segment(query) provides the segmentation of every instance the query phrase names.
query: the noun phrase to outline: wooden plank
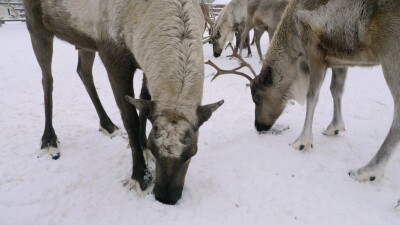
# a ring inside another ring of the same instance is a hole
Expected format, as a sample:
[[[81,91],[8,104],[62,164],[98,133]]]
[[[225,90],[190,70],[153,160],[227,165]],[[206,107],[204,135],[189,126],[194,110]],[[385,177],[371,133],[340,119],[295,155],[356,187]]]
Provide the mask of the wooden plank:
[[[0,24],[2,22],[4,25],[4,22],[24,22],[27,20],[25,18],[11,19],[0,18]]]

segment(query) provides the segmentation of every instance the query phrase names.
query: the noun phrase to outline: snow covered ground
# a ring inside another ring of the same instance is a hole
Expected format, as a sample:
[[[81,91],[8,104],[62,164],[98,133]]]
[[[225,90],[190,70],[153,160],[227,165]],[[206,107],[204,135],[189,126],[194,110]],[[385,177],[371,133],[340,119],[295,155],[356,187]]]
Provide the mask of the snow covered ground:
[[[297,104],[289,105],[277,122],[277,126],[290,126],[288,130],[279,135],[259,135],[253,127],[254,109],[249,89],[245,87],[245,79],[235,76],[222,77],[210,82],[213,69],[207,65],[203,103],[211,103],[225,98],[225,103],[200,130],[199,150],[190,165],[182,198],[176,206],[168,206],[157,202],[152,194],[141,196],[123,186],[121,182],[130,175],[131,163],[131,153],[124,133],[111,139],[98,131],[99,123],[95,110],[80,80],[76,74],[77,53],[73,46],[57,40],[55,44],[53,63],[54,85],[54,126],[61,143],[61,158],[56,161],[47,156],[40,157],[40,140],[44,127],[44,111],[40,69],[33,54],[27,29],[23,23],[6,24],[0,31],[0,225],[141,224],[239,225],[243,224],[368,225],[387,225],[400,224],[400,209],[394,209],[400,194],[400,154],[395,154],[388,166],[384,178],[378,182],[357,183],[347,176],[348,170],[362,166],[368,162],[376,152],[387,133],[392,119],[393,103],[380,68],[350,68],[343,102],[344,116],[347,131],[337,137],[326,137],[321,133],[331,120],[333,103],[329,91],[330,73],[325,81],[316,111],[314,123],[314,149],[303,153],[295,150],[288,145],[301,133],[306,107]],[[97,57],[94,68],[95,83],[105,109],[115,123],[122,129],[122,124],[104,68]],[[225,57],[230,52],[224,52],[223,56],[212,61],[225,68],[231,68],[238,63]],[[140,90],[142,72],[138,72],[135,81],[135,90]],[[204,45],[206,60],[212,57],[212,49],[210,45]],[[259,71],[258,58],[255,54],[249,61]],[[262,41],[264,53],[269,43],[265,34]]]

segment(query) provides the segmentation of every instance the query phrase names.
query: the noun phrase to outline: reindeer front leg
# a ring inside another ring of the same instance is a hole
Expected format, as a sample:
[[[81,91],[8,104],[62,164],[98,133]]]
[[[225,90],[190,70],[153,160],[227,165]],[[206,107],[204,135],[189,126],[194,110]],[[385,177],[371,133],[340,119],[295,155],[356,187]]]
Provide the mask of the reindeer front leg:
[[[135,107],[125,100],[125,95],[134,96],[133,83],[133,75],[136,69],[134,66],[125,64],[119,65],[115,65],[115,60],[107,58],[107,54],[100,54],[101,57],[107,70],[109,78],[116,102],[120,110],[123,123],[128,135],[130,145],[132,152],[132,182],[124,183],[139,192],[146,189],[149,185],[152,179],[151,175],[147,168],[144,157],[142,148],[140,144],[140,121]]]
[[[312,126],[314,113],[316,106],[318,102],[320,89],[324,79],[327,67],[319,60],[323,57],[317,57],[321,55],[316,53],[311,53],[310,64],[310,76],[309,87],[307,95],[307,108],[305,121],[302,132],[298,138],[290,145],[294,148],[299,150],[303,150],[314,147],[313,146]]]
[[[95,52],[90,50],[84,49],[78,49],[78,61],[77,72],[83,83],[95,108],[99,118],[100,122],[100,131],[112,137],[114,133],[118,128],[111,120],[105,111],[102,105],[96,90],[93,79],[92,69],[95,58]]]

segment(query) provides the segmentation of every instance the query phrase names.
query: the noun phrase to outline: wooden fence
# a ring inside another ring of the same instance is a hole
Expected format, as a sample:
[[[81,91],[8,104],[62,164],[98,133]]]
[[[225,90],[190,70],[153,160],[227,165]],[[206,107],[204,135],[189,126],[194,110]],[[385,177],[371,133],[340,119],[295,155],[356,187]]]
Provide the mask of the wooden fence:
[[[25,21],[25,13],[22,1],[14,0],[15,1],[5,0],[0,0],[0,6],[2,6],[6,7],[10,6],[17,12],[17,16],[12,17],[9,11],[10,16],[5,17],[4,16],[0,18],[0,25],[5,23],[6,22],[21,21]]]

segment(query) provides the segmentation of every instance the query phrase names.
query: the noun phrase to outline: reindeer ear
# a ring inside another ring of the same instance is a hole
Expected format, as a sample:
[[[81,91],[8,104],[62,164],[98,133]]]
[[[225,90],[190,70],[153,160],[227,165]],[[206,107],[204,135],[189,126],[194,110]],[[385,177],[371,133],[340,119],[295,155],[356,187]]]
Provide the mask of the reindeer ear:
[[[273,83],[272,74],[272,70],[270,66],[267,66],[262,72],[260,75],[261,81],[263,85],[272,85]]]
[[[151,120],[151,116],[153,112],[154,106],[154,102],[149,100],[136,99],[126,95],[125,97],[127,101],[133,105],[139,112],[144,114],[147,118]]]
[[[321,26],[318,22],[318,20],[314,17],[312,12],[308,10],[301,10],[296,13],[298,30],[299,30],[300,33],[304,32],[305,29],[304,28],[308,26],[309,27],[310,27],[312,31],[318,38],[322,36],[323,32],[323,28]]]
[[[222,100],[220,101],[215,103],[202,106],[199,106],[197,109],[198,123],[198,127],[199,127],[211,117],[212,113],[218,109],[224,102],[224,100]]]

